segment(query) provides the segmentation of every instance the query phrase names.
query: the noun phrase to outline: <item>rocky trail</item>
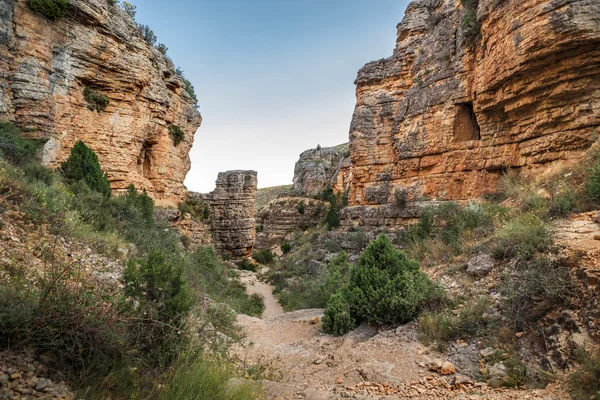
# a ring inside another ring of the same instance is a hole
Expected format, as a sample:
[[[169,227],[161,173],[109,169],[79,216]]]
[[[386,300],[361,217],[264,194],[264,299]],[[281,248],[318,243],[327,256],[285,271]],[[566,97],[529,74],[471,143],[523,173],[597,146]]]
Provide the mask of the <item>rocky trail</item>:
[[[394,329],[378,331],[372,327],[365,325],[342,337],[335,337],[321,333],[322,309],[314,309],[285,312],[272,294],[272,286],[258,280],[256,274],[244,270],[242,277],[249,294],[258,293],[264,296],[266,308],[261,319],[238,314],[238,322],[242,325],[247,336],[246,342],[235,351],[249,365],[257,365],[264,371],[263,380],[267,399],[302,399],[319,400],[349,398],[368,400],[377,399],[543,399],[551,400],[569,398],[557,388],[551,386],[543,390],[519,390],[493,389],[482,383],[474,382],[461,372],[461,368],[468,368],[468,356],[475,365],[480,350],[476,344],[463,343],[453,357],[430,350],[422,346],[417,339],[416,324],[412,323]],[[456,365],[448,362],[450,358]]]

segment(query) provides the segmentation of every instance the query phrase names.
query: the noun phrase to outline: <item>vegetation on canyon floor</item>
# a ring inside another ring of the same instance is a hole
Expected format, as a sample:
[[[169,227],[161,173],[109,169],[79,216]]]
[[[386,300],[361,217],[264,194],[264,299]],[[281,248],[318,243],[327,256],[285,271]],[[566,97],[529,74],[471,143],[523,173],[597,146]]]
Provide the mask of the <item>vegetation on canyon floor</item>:
[[[435,290],[434,286],[426,275],[420,271],[419,265],[416,261],[408,259],[404,253],[395,249],[388,237],[383,234],[370,244],[360,257],[356,266],[350,269],[348,283],[341,288],[329,299],[323,320],[323,331],[339,335],[346,333],[354,328],[358,324],[364,323],[387,324],[401,324],[409,322],[416,317],[423,303],[430,299]]]
[[[568,309],[581,295],[572,267],[578,263],[577,254],[564,255],[555,233],[555,221],[571,214],[597,209],[600,205],[600,153],[595,145],[582,163],[530,178],[516,172],[509,172],[502,178],[498,193],[468,204],[448,203],[425,209],[415,224],[404,230],[390,233],[395,245],[402,249],[408,259],[416,260],[427,272],[446,265],[445,275],[466,269],[466,261],[484,255],[501,271],[495,290],[502,299],[498,313],[489,311],[495,300],[486,295],[479,297],[462,297],[438,291],[429,301],[413,296],[406,290],[393,290],[394,293],[407,294],[413,305],[421,303],[419,321],[420,337],[423,342],[443,350],[452,342],[475,338],[501,352],[503,365],[507,368],[506,376],[499,380],[490,378],[494,385],[519,386],[529,381],[540,384],[553,378],[543,371],[529,371],[521,360],[515,333],[531,330],[532,325],[552,309]],[[385,262],[367,263],[369,248],[351,261],[342,248],[364,249],[367,235],[359,230],[336,236],[327,236],[326,225],[296,235],[294,239],[286,242],[289,253],[271,263],[267,278],[275,287],[275,293],[286,310],[325,307],[324,330],[337,335],[344,333],[365,321],[381,325],[391,324],[390,317],[406,315],[406,319],[398,317],[395,322],[405,321],[416,317],[415,311],[405,314],[390,309],[380,315],[376,312],[379,296],[369,297],[361,290],[354,291],[359,284],[370,290],[374,287],[385,288],[390,278],[374,286],[370,280],[377,277],[380,271],[362,274],[366,267],[385,266]],[[582,362],[583,371],[573,376],[575,388],[586,387],[587,398],[595,393],[598,382],[597,357],[588,353]],[[318,252],[340,253],[325,264],[313,261]],[[542,341],[541,333],[534,329],[532,335]],[[365,313],[359,315],[357,310],[362,307]],[[351,280],[358,281],[349,289]],[[380,249],[378,255],[389,251]],[[394,297],[387,293],[386,300]]]
[[[40,142],[24,139],[19,129],[11,123],[0,122],[0,217],[14,228],[21,226],[36,237],[35,246],[30,252],[2,262],[0,272],[4,278],[0,286],[0,345],[4,348],[31,348],[48,359],[54,369],[86,398],[152,398],[229,399],[254,397],[257,389],[254,385],[225,385],[231,377],[244,374],[230,360],[227,348],[242,336],[235,320],[236,312],[260,316],[264,307],[261,296],[248,296],[235,271],[226,265],[212,248],[201,248],[188,253],[183,253],[179,234],[153,221],[153,201],[144,193],[139,193],[132,185],[121,196],[114,196],[100,183],[105,177],[94,153],[82,143],[78,143],[59,171],[52,171],[40,165],[34,158]],[[86,259],[96,251],[106,269],[112,264],[115,269],[106,272],[90,270]],[[72,254],[73,248],[87,248],[82,254]],[[127,260],[125,268],[119,266],[118,258]],[[194,378],[194,387],[190,386],[189,378]]]

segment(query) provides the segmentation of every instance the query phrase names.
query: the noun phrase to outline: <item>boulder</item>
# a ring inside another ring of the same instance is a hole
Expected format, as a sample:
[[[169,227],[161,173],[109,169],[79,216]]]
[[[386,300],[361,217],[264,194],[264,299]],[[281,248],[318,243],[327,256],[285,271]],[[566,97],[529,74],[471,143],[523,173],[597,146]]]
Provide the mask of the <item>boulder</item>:
[[[477,277],[482,277],[488,274],[494,267],[494,263],[492,257],[487,254],[481,254],[474,257],[468,262],[467,273]]]
[[[439,371],[440,374],[443,375],[451,375],[456,373],[456,366],[450,362],[447,361],[443,363]]]

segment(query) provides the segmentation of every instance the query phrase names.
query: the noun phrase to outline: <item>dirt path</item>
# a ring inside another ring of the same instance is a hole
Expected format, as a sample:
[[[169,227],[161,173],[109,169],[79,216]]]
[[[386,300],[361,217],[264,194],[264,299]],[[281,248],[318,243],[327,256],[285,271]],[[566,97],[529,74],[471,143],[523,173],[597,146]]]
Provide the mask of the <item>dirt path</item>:
[[[321,400],[351,398],[366,400],[383,399],[542,399],[553,400],[566,398],[553,389],[521,391],[515,390],[492,389],[483,384],[472,382],[461,374],[442,376],[430,371],[428,367],[435,360],[446,360],[446,355],[425,349],[417,340],[416,324],[412,323],[392,330],[377,332],[374,328],[364,325],[344,336],[336,338],[322,333],[320,320],[323,314],[322,309],[304,310],[285,313],[272,294],[272,287],[257,280],[255,274],[244,272],[242,279],[247,285],[247,293],[260,293],[264,297],[266,307],[262,319],[238,314],[238,321],[243,327],[247,335],[247,341],[236,349],[239,357],[247,363],[265,369],[264,384],[267,399],[298,399]]]
[[[256,293],[261,295],[264,299],[265,309],[261,318],[266,319],[275,317],[284,313],[283,307],[278,302],[273,295],[273,287],[266,283],[259,281],[255,273],[248,271],[241,271],[241,280],[246,286],[246,292],[251,295]]]

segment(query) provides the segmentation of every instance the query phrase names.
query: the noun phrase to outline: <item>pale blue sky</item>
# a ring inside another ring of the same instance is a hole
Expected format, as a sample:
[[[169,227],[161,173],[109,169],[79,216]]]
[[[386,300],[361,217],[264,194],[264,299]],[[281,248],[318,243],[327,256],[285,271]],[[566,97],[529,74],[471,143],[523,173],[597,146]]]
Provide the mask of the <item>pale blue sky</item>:
[[[191,154],[192,168],[185,183],[190,190],[208,192],[212,190],[218,172],[233,169],[253,169],[258,171],[259,188],[292,183],[294,164],[301,152],[318,144],[328,146],[346,142],[355,100],[354,80],[358,69],[368,62],[390,56],[394,47],[397,23],[401,20],[408,0],[198,0],[170,1],[132,0],[137,7],[137,20],[150,26],[169,50],[168,54],[194,84],[204,121],[196,136]]]

